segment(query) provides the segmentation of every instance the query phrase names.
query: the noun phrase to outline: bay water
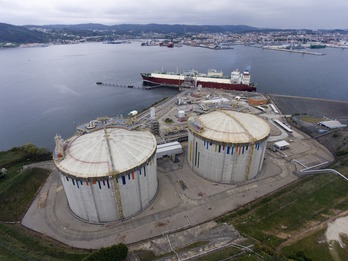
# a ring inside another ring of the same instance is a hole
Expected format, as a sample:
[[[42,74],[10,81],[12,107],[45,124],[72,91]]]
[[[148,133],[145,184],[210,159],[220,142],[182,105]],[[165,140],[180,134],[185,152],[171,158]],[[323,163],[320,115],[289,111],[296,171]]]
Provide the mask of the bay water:
[[[258,92],[339,100],[348,100],[348,50],[328,48],[319,50],[327,55],[322,56],[306,55],[241,46],[237,46],[228,50],[213,50],[195,47],[170,48],[154,46],[142,46],[136,41],[129,44],[116,44],[88,43],[72,45],[55,45],[44,48],[26,48],[0,49],[0,151],[31,142],[40,147],[45,147],[52,150],[54,146],[54,137],[57,132],[65,139],[75,134],[75,126],[103,116],[113,117],[121,114],[126,117],[131,110],[139,111],[166,96],[171,97],[178,93],[176,89],[164,88],[146,90],[135,88],[123,88],[112,86],[96,85],[97,81],[116,84],[142,86],[141,72],[150,72],[154,70],[173,71],[186,71],[193,69],[204,72],[211,68],[223,71],[225,75],[229,75],[233,69],[250,70],[252,82],[258,83]]]

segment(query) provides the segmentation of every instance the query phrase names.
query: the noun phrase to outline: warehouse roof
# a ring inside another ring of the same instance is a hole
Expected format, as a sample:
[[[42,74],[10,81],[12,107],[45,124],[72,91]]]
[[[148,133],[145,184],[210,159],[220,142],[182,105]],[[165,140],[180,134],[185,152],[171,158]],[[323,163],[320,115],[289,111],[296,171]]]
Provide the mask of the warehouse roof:
[[[219,142],[236,144],[237,143],[250,143],[265,139],[270,135],[270,128],[266,121],[254,115],[234,111],[218,110],[207,114],[196,117],[191,117],[188,124],[189,128],[195,133],[200,136],[207,139]]]
[[[345,124],[343,124],[336,120],[331,120],[327,121],[322,121],[317,124],[321,125],[330,129],[341,128],[347,127],[347,125]]]
[[[118,174],[138,167],[147,161],[151,155],[155,154],[156,146],[156,140],[154,136],[148,132],[132,131],[120,128],[108,128],[95,131],[81,136],[75,136],[64,151],[64,158],[60,161],[56,161],[57,168],[67,174],[82,178],[89,178],[106,176],[110,175],[113,168]]]

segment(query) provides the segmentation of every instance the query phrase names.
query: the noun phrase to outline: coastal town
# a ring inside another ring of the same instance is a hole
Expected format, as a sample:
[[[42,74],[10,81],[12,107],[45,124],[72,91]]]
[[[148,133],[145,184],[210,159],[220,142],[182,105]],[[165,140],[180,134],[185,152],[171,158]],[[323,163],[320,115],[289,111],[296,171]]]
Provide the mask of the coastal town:
[[[252,27],[238,27],[231,29],[227,28],[226,31],[213,29],[202,29],[198,32],[190,31],[186,31],[185,26],[182,32],[180,26],[176,32],[166,31],[167,29],[150,28],[136,31],[135,29],[113,29],[95,26],[76,27],[60,27],[58,24],[56,27],[52,26],[47,27],[43,26],[27,26],[26,28],[30,33],[34,34],[35,38],[21,39],[22,42],[14,40],[12,41],[5,41],[0,38],[0,48],[21,47],[46,47],[50,45],[63,44],[74,44],[90,42],[102,42],[106,44],[127,44],[133,42],[141,42],[142,46],[157,46],[180,47],[184,45],[218,50],[225,49],[232,49],[234,45],[245,45],[257,47],[274,47],[283,49],[326,48],[324,47],[348,48],[348,32],[345,30],[309,30],[305,29],[301,30],[260,29]],[[41,38],[36,37],[37,33]],[[41,41],[36,42],[37,38]],[[147,28],[145,24],[143,27]]]

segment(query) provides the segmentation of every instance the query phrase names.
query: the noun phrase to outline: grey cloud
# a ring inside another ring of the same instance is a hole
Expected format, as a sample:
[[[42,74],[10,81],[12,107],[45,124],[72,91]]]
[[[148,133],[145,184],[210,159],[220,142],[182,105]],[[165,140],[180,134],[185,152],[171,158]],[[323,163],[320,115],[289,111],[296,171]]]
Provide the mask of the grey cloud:
[[[260,27],[281,28],[325,28],[329,29],[336,28],[348,28],[348,0],[334,0],[330,2],[321,0],[294,0],[290,1],[268,0],[219,0],[215,1],[207,0],[178,0],[174,1],[152,0],[136,0],[120,1],[100,0],[96,1],[88,0],[30,0],[26,1],[18,0],[0,0],[0,15],[2,22],[20,25],[25,24],[48,24],[57,23],[68,24],[92,22],[110,24],[131,23],[204,24],[243,24]]]

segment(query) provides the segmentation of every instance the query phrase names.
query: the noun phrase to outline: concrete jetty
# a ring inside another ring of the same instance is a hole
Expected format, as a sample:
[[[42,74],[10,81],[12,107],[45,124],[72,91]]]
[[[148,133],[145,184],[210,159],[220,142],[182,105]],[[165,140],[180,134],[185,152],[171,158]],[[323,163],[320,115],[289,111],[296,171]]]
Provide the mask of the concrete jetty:
[[[261,47],[264,49],[278,51],[282,51],[294,53],[303,54],[313,55],[317,55],[321,56],[326,55],[325,53],[315,52],[311,52],[302,50],[286,49],[282,48],[268,47]]]

